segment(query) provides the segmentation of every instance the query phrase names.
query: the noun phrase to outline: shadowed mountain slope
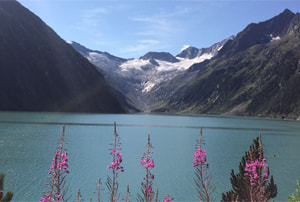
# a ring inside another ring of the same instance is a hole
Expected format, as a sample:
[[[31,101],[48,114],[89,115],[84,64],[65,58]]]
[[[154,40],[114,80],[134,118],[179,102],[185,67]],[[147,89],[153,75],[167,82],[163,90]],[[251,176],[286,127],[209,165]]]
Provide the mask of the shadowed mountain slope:
[[[16,1],[12,0],[8,1],[0,1],[0,110],[11,111],[49,111],[82,112],[119,113],[124,111],[109,85],[108,85],[99,71],[90,63],[63,40],[49,27],[35,15]]]

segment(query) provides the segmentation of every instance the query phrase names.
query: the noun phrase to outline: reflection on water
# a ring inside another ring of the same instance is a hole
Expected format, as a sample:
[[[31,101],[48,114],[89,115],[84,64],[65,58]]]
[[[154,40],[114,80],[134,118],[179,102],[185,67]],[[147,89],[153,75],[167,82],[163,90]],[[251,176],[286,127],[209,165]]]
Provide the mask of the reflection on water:
[[[176,201],[192,201],[196,200],[197,195],[193,179],[194,169],[192,165],[195,142],[201,127],[203,127],[206,148],[210,166],[209,171],[216,183],[216,188],[214,195],[216,200],[220,200],[222,192],[230,191],[230,175],[231,169],[237,171],[240,160],[254,139],[261,131],[265,152],[270,169],[278,188],[278,196],[275,201],[287,200],[287,194],[294,193],[295,189],[294,181],[300,178],[299,168],[300,164],[300,146],[300,123],[295,121],[283,121],[267,119],[247,118],[230,118],[215,116],[178,116],[156,115],[113,115],[58,113],[32,113],[0,112],[0,154],[1,171],[6,173],[5,190],[13,190],[15,194],[14,201],[36,201],[40,199],[43,191],[47,190],[43,185],[48,182],[47,176],[57,141],[62,131],[62,125],[66,124],[66,137],[68,141],[67,147],[69,152],[70,173],[67,178],[71,200],[75,198],[77,189],[80,188],[83,196],[87,201],[91,197],[96,198],[95,191],[97,181],[100,176],[103,182],[103,189],[106,177],[109,173],[106,168],[110,161],[109,144],[112,140],[113,126],[115,120],[117,124],[117,130],[121,138],[125,172],[120,175],[120,192],[125,193],[127,184],[130,184],[131,200],[135,201],[137,192],[140,192],[140,183],[144,175],[144,170],[139,164],[147,139],[147,134],[150,133],[154,152],[153,157],[156,163],[153,173],[155,174],[154,187],[159,189],[160,198],[164,198],[168,193],[174,196]],[[103,191],[102,196],[106,198],[106,191]]]

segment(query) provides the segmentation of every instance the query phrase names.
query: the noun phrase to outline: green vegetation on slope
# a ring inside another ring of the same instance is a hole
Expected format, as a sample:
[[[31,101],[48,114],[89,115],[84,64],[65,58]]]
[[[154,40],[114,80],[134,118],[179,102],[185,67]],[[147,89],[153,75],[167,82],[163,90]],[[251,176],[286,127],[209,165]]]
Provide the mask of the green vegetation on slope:
[[[256,45],[249,48],[230,57],[223,55],[213,60],[205,66],[194,72],[189,72],[182,76],[177,78],[165,85],[165,89],[172,89],[173,85],[184,82],[188,82],[188,84],[172,92],[172,97],[166,101],[164,106],[156,110],[158,111],[181,112],[194,113],[229,114],[238,115],[257,116],[286,117],[297,118],[300,114],[300,64],[299,66],[300,45],[299,34],[295,33],[287,36],[280,40],[271,42],[267,44]],[[188,81],[190,77],[196,78]]]

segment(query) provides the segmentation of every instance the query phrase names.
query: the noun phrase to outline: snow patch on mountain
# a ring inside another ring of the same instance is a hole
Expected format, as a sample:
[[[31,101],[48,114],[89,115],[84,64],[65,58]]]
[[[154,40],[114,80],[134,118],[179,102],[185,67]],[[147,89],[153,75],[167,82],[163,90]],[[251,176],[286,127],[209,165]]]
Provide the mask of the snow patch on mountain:
[[[191,67],[194,63],[200,63],[208,59],[210,59],[215,55],[212,53],[204,53],[203,55],[191,59],[187,58],[177,57],[178,62],[171,62],[160,60],[155,59],[155,66],[151,60],[151,59],[146,60],[142,59],[132,59],[125,62],[120,65],[120,74],[128,78],[132,77],[141,79],[140,87],[141,93],[146,93],[152,90],[154,87],[162,82],[165,82],[184,72]]]
[[[276,41],[281,39],[280,36],[275,37],[271,34],[270,33],[271,41]]]
[[[223,44],[222,46],[221,46],[217,49],[218,53],[223,47]]]
[[[135,99],[135,102],[140,103],[143,108],[148,104],[142,98],[155,87],[174,78],[175,77],[183,73],[196,63],[200,63],[210,59],[217,55],[218,51],[222,48],[226,41],[225,40],[208,48],[199,49],[191,46],[185,45],[179,54],[175,57],[169,53],[165,52],[149,52],[145,55],[137,59],[127,59],[119,58],[108,53],[88,49],[81,45],[74,42],[67,42],[71,45],[80,53],[84,56],[100,70],[105,74],[107,78],[111,80],[113,86],[117,86],[118,89],[125,94],[131,94],[131,99]]]
[[[91,61],[97,61],[95,62],[99,61],[103,61],[104,60],[109,61],[109,59],[104,55],[100,53],[96,52],[89,52],[87,58]]]
[[[155,82],[149,81],[144,81],[146,82],[142,82],[141,86],[142,84],[142,93],[145,93],[150,91],[156,84]]]
[[[138,70],[143,71],[142,67],[147,65],[151,65],[151,64],[150,60],[136,59],[132,59],[130,60],[129,60],[123,63],[119,66],[121,69],[121,71],[126,71],[130,69],[134,69]]]
[[[190,48],[192,46],[188,45],[184,45],[182,49],[181,48],[181,52],[185,50],[186,49]]]
[[[121,71],[126,71],[132,69],[141,70],[139,71],[144,71],[143,67],[151,65],[156,67],[151,70],[154,71],[162,72],[171,71],[182,71],[186,70],[191,66],[196,63],[200,63],[204,61],[204,60],[211,59],[214,55],[211,53],[206,53],[198,57],[192,59],[177,57],[175,58],[179,60],[179,62],[173,63],[165,61],[159,60],[155,60],[159,65],[157,66],[153,65],[150,60],[136,59],[129,60],[125,62],[120,65]]]

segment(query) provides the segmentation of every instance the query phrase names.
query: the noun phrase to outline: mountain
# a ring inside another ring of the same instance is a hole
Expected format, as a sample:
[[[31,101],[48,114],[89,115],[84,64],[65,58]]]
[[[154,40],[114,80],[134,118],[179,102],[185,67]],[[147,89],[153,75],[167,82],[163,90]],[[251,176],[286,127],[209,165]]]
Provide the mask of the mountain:
[[[89,60],[99,68],[114,87],[124,94],[129,102],[142,111],[181,113],[217,114],[248,116],[261,116],[281,118],[300,118],[300,67],[299,63],[300,47],[300,13],[295,14],[287,9],[278,15],[268,20],[258,23],[252,23],[239,33],[209,47],[199,49],[188,45],[175,57],[165,52],[149,52],[137,59],[111,60],[104,62],[102,53],[94,58],[86,56]]]
[[[163,52],[148,52],[148,53],[141,57],[140,58],[140,59],[145,60],[151,60],[149,61],[157,60],[164,61],[172,63],[179,62],[179,60],[174,57],[174,56],[169,53]]]
[[[108,85],[103,76],[87,59],[83,57],[61,38],[39,18],[15,0],[0,1],[0,89],[0,110],[7,111],[52,111],[75,112],[119,113],[125,112],[116,96],[117,91],[113,89]]]
[[[90,63],[94,64],[98,71],[104,74],[108,79],[113,79],[110,77],[115,77],[117,74],[120,65],[128,60],[126,59],[114,56],[106,52],[103,52],[89,49],[80,44],[73,41],[67,41],[68,45],[69,44],[78,52],[83,56],[88,59]],[[109,82],[113,84],[115,82]]]
[[[283,37],[287,34],[291,21],[295,18],[295,14],[290,11],[291,10],[286,9],[279,15],[274,17],[269,20],[256,24],[257,23],[252,23],[247,26],[242,32],[238,33],[234,40],[230,40],[223,48],[220,52],[220,55],[225,54],[228,56],[231,56],[240,51],[242,51],[254,45],[261,44],[265,44],[275,39],[275,40]]]
[[[113,71],[122,63],[128,60],[126,59],[114,56],[106,52],[96,51],[98,50],[92,50],[87,48],[80,44],[73,41],[67,41],[68,45],[69,44],[78,52],[83,56],[87,58],[87,59],[98,67],[101,67],[101,69],[105,69],[107,71]]]
[[[300,13],[295,14],[288,10],[284,10],[283,12],[271,19],[257,24],[252,23],[225,44],[216,57],[204,64],[195,64],[190,68],[196,71],[188,71],[157,87],[152,89],[152,93],[148,96],[152,103],[156,103],[154,111],[164,112],[218,114],[249,116],[263,116],[281,118],[291,118],[295,119],[300,117],[300,65],[299,61],[300,49]]]
[[[80,44],[73,41],[69,41],[68,43],[78,52],[83,56],[88,59],[90,63],[94,64],[98,71],[102,73],[107,81],[109,81],[110,85],[117,89],[121,93],[117,93],[121,102],[122,106],[125,107],[128,112],[138,112],[139,110],[133,106],[135,102],[131,99],[136,97],[135,91],[131,91],[127,89],[134,89],[138,87],[140,82],[133,78],[127,78],[125,74],[121,70],[119,66],[123,63],[127,61],[127,59],[122,58],[114,56],[108,53],[89,49]]]
[[[218,54],[218,53],[223,47],[225,43],[229,40],[233,40],[234,38],[234,36],[232,36],[218,43],[213,44],[212,46],[207,48],[203,48],[199,49],[191,46],[188,46],[179,53],[176,57],[192,59],[198,57],[206,55],[210,55],[214,56]]]
[[[93,51],[75,42],[69,42],[73,47],[76,50],[82,55],[86,57],[89,61],[99,68],[99,71],[103,72],[103,73],[110,84],[121,92],[126,96],[128,102],[141,111],[150,111],[152,103],[149,103],[148,94],[152,92],[152,89],[162,84],[187,71],[193,64],[202,63],[216,56],[218,52],[226,42],[233,38],[229,36],[229,38],[215,44],[209,48],[197,49],[197,54],[192,57],[188,55],[184,55],[184,51],[175,57],[171,54],[166,52],[149,52],[137,59],[124,59],[113,56],[107,56],[107,53],[98,51]]]

